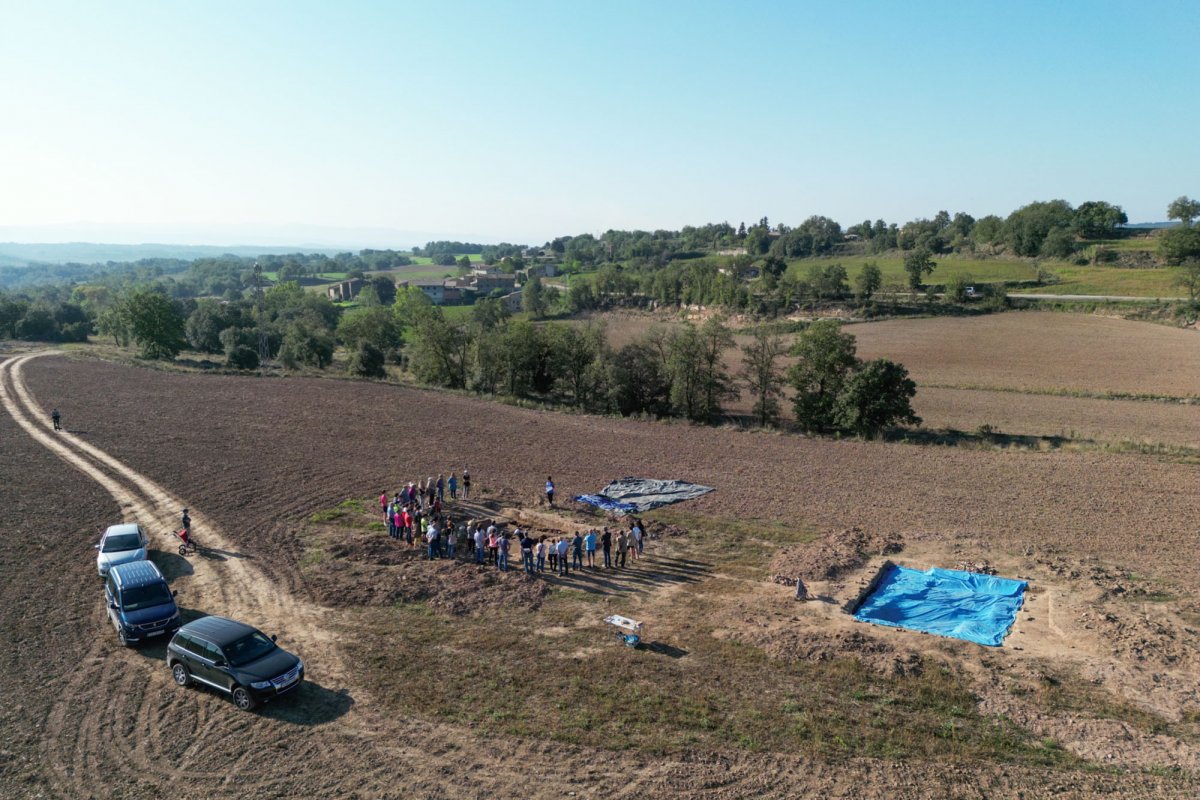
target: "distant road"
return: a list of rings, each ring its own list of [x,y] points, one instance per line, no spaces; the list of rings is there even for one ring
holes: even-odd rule
[[[1008,294],[1012,298],[1025,298],[1043,300],[1059,300],[1082,301],[1111,302],[1172,302],[1188,299],[1185,297],[1155,297],[1133,296],[1087,295],[1065,294],[1037,294],[1012,292]]]

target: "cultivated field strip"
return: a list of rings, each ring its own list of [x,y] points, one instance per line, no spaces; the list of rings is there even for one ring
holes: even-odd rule
[[[226,707],[212,708],[214,698],[176,690],[161,663],[128,654],[121,665],[108,656],[111,646],[97,631],[87,654],[70,675],[60,699],[49,715],[43,740],[45,763],[52,767],[62,796],[103,796],[111,785],[104,777],[115,767],[130,771],[130,777],[155,776],[166,785],[186,777],[213,785],[236,781],[239,789],[262,788],[290,779],[281,775],[261,781],[247,781],[249,766],[260,754],[251,749],[229,761],[232,754],[219,752],[238,740],[237,732],[255,721]],[[159,548],[170,551],[176,543],[170,532],[185,501],[74,435],[50,430],[23,382],[22,367],[39,353],[0,363],[0,400],[13,419],[36,441],[109,492],[122,510],[124,520],[140,522]],[[294,601],[289,595],[271,590],[270,584],[247,559],[229,558],[219,561],[198,558],[180,599],[191,607],[253,621],[257,625],[286,631],[321,679],[344,674],[329,635],[320,628],[321,609]],[[192,510],[193,522],[205,547],[232,553],[227,539],[200,509]]]

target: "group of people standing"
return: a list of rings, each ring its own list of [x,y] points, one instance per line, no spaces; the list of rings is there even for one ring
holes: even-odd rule
[[[632,518],[627,529],[617,530],[615,534],[607,527],[574,532],[573,536],[535,536],[517,526],[510,534],[499,529],[493,521],[468,520],[460,530],[446,511],[446,500],[456,500],[461,486],[463,499],[469,498],[471,482],[469,470],[463,469],[461,483],[454,472],[414,483],[410,482],[390,499],[384,491],[379,499],[389,536],[413,546],[425,545],[428,560],[459,557],[460,543],[464,546],[464,557],[472,550],[475,564],[490,564],[503,572],[508,570],[511,549],[519,547],[524,570],[531,575],[549,573],[567,577],[572,570],[597,569],[596,552],[600,551],[605,569],[624,568],[630,559],[636,562],[644,551],[645,529],[641,519]],[[546,491],[548,503],[553,504],[553,482],[548,477]]]
[[[405,541],[411,546],[416,546],[418,542],[429,542],[431,529],[435,540],[441,541],[443,529],[447,532],[446,543],[452,556],[454,544],[450,540],[454,531],[453,523],[445,512],[446,494],[452,500],[458,499],[460,484],[464,500],[470,497],[471,479],[469,470],[463,468],[461,484],[455,472],[451,472],[448,479],[442,474],[415,483],[410,481],[390,499],[386,491],[381,494],[379,500],[381,509],[384,515],[389,537]]]
[[[472,522],[467,524],[467,540],[475,544],[475,564],[493,564],[503,571],[508,569],[512,538],[520,549],[523,568],[530,575],[543,574],[548,571],[566,577],[572,570],[597,569],[596,552],[601,551],[605,569],[625,567],[630,559],[636,562],[644,550],[645,531],[641,520],[633,519],[628,530],[621,529],[614,535],[607,526],[599,530],[591,529],[584,533],[575,531],[573,536],[550,537],[546,536],[535,537],[529,532],[518,527],[509,535],[498,530],[494,523],[476,525]]]

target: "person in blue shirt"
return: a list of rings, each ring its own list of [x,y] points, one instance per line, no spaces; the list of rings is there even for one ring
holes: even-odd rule
[[[548,476],[545,485],[545,493],[549,507],[554,505],[554,499],[555,487],[551,477]]]
[[[591,529],[584,538],[584,543],[587,561],[587,566],[594,569],[595,567],[595,554],[597,542],[597,537],[595,529]]]

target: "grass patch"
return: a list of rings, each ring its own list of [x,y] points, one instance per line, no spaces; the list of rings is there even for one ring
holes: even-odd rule
[[[1049,711],[1073,714],[1098,719],[1108,719],[1123,722],[1148,734],[1163,734],[1186,741],[1200,741],[1200,732],[1194,722],[1188,719],[1186,715],[1177,724],[1134,706],[1124,699],[1109,693],[1073,675],[1054,675],[1047,672],[1034,688],[1016,689],[1016,693],[1032,693],[1038,706]]]
[[[689,532],[689,545],[702,550],[706,556],[721,564],[721,570],[746,577],[761,577],[774,553],[782,546],[814,541],[819,536],[815,529],[802,523],[788,524],[774,520],[714,517],[696,514],[674,508],[662,508],[646,513],[644,518],[682,527]]]
[[[309,518],[309,522],[321,524],[334,523],[348,524],[354,527],[364,527],[361,523],[355,526],[354,522],[365,522],[353,519],[365,514],[365,502],[360,499],[346,499],[331,508],[314,512]],[[365,527],[370,527],[369,523],[365,523]]]
[[[974,259],[951,256],[933,256],[936,263],[935,270],[923,280],[927,284],[943,284],[954,277],[967,276],[980,283],[992,283],[1032,281],[1037,279],[1037,271],[1031,262],[1015,259]],[[885,287],[898,284],[907,287],[908,277],[903,265],[903,257],[884,257],[853,256],[849,257],[816,257],[803,259],[790,263],[788,273],[798,279],[806,278],[810,266],[839,263],[846,268],[851,285],[866,263],[873,262],[879,266]]]
[[[520,617],[504,620],[443,618],[418,605],[408,605],[364,615],[351,646],[367,668],[381,700],[395,711],[473,727],[493,736],[534,736],[577,746],[635,750],[643,754],[677,754],[697,748],[790,752],[839,757],[974,759],[1056,765],[1073,763],[1073,758],[1057,747],[1049,748],[1005,721],[979,716],[965,679],[950,669],[928,663],[921,676],[885,677],[865,672],[856,660],[817,662],[772,660],[756,647],[716,638],[698,621],[672,639],[688,653],[680,659],[623,647],[606,631],[577,628],[556,636],[538,636],[537,623]],[[556,601],[573,606],[569,595]]]

